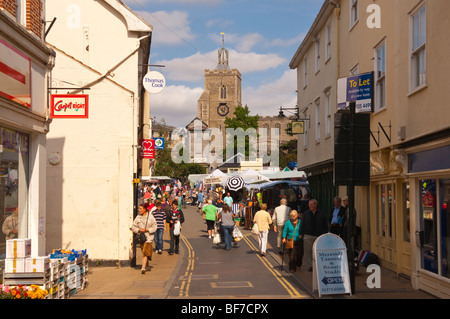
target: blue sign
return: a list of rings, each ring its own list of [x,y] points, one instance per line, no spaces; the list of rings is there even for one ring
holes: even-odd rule
[[[367,73],[350,77],[338,79],[338,109],[346,109],[350,102],[356,102],[355,113],[368,112],[373,112],[373,72]]]
[[[293,161],[289,161],[289,162],[288,166],[293,168],[298,167],[297,162]]]
[[[165,139],[163,138],[153,138],[155,142],[155,149],[164,149]]]

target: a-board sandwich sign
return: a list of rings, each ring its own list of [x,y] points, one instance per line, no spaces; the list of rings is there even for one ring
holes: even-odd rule
[[[313,290],[317,290],[320,298],[322,295],[339,294],[351,294],[351,289],[348,262],[345,242],[338,236],[331,233],[327,233],[318,237],[313,245]]]

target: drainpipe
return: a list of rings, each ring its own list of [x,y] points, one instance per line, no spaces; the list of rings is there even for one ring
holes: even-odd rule
[[[338,79],[340,76],[340,15],[341,9],[339,5],[336,5],[336,8],[334,9],[334,13],[336,17],[336,75]]]

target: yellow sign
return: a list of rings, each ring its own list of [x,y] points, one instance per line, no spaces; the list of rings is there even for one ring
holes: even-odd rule
[[[292,134],[304,134],[304,121],[293,121],[292,124]]]

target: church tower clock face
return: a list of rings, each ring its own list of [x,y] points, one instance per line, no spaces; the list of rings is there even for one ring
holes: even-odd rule
[[[217,113],[221,116],[226,116],[229,112],[229,108],[226,103],[220,103],[220,104],[217,109]]]

